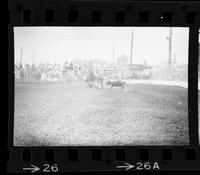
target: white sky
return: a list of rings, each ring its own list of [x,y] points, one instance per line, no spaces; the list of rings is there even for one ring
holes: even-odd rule
[[[31,64],[33,61],[33,49],[34,51],[35,63],[43,62],[62,63],[66,60],[69,61],[75,58],[82,59],[100,59],[112,62],[113,52],[113,42],[115,45],[115,58],[123,54],[130,57],[130,46],[132,29],[134,33],[133,38],[133,64],[144,63],[144,58],[149,65],[157,65],[162,63],[168,59],[168,41],[166,38],[169,34],[169,27],[14,27],[15,52],[15,62],[20,61],[21,55],[21,48],[23,48],[23,63]],[[181,63],[188,64],[188,51],[189,29],[181,27],[179,28],[173,28],[172,49],[172,56],[176,53],[176,62]]]

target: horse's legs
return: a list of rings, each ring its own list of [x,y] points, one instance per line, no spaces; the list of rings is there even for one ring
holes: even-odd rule
[[[104,88],[103,83],[103,79],[101,82],[101,88]]]
[[[92,88],[96,87],[95,86],[95,83],[93,79],[92,84]]]
[[[88,82],[89,88],[93,88],[93,86],[92,82]]]
[[[124,90],[125,84],[122,85],[122,90]]]
[[[87,78],[86,81],[86,87],[89,87],[89,83]]]

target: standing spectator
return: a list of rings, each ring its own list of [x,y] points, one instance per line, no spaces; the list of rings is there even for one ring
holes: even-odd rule
[[[16,64],[14,70],[15,80],[20,80],[20,73],[19,69],[17,65]]]
[[[36,79],[36,68],[35,64],[32,64],[30,68],[30,79],[31,81],[35,81]]]
[[[24,81],[25,77],[25,73],[22,63],[20,63],[19,70],[20,76],[20,80],[23,81]]]

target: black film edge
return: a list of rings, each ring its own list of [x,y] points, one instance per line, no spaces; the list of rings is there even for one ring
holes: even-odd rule
[[[172,2],[160,1],[94,1],[85,1],[45,0],[41,1],[31,0],[8,0],[8,50],[9,100],[8,131],[7,172],[57,172],[98,171],[127,171],[150,170],[156,171],[165,170],[200,170],[199,128],[198,124],[200,119],[198,117],[198,75],[200,70],[198,69],[199,51],[200,3],[196,1],[189,2],[183,1]],[[20,138],[23,134],[16,138],[16,132],[22,126],[26,124],[20,119],[21,123],[14,124],[15,120],[14,115],[16,94],[19,92],[14,90],[18,85],[31,83],[35,82],[19,82],[16,86],[14,74],[16,55],[20,56],[20,51],[16,51],[14,46],[18,47],[14,42],[14,29],[22,27],[60,27],[89,27],[136,27],[162,27],[171,28],[175,27],[188,28],[188,102],[187,119],[189,144],[184,145],[178,144],[171,145],[169,144],[156,145],[141,144],[141,146],[128,144],[124,145],[119,143],[119,145],[99,146],[94,145],[90,146],[85,145],[81,146],[48,145],[49,140],[40,144],[35,146],[28,142],[24,145],[18,146],[14,146],[14,141],[26,139],[28,138]],[[37,58],[37,52],[30,51],[26,48],[22,48],[21,53],[28,57],[32,57]],[[118,90],[109,80],[108,86],[113,85],[113,88],[107,92],[114,93]],[[115,42],[111,48],[111,54],[117,47]],[[89,93],[93,92],[90,88],[90,82],[88,82],[89,88],[85,91],[91,90]],[[125,86],[124,92],[132,86]],[[65,120],[69,120],[68,115]],[[104,139],[103,135],[100,140]],[[113,121],[112,117],[109,121]],[[181,127],[176,129],[181,130]],[[159,101],[156,103],[163,103]],[[34,123],[34,120],[30,122]]]

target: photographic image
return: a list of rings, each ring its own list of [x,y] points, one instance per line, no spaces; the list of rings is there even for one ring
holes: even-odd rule
[[[188,106],[188,54],[189,28],[185,27],[77,27],[14,27],[14,68],[13,72],[15,81],[14,88],[14,117],[13,146],[143,146],[170,145],[174,146],[183,145],[189,145]]]

